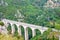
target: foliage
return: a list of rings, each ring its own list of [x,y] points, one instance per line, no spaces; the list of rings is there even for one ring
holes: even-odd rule
[[[23,19],[25,19],[21,22],[24,22],[37,25],[50,27],[53,28],[55,28],[54,23],[56,22],[60,24],[59,21],[60,23],[59,19],[60,21],[60,15],[59,17],[60,13],[59,15],[60,10],[58,6],[58,8],[51,9],[53,8],[47,8],[43,7],[44,5],[47,1],[48,0],[39,0],[41,1],[37,0],[23,0],[25,1],[21,0],[6,0],[3,2],[7,2],[9,5],[5,7],[4,6],[0,6],[0,12],[2,12],[1,16],[2,15],[4,15],[0,17],[3,18],[5,18],[13,20],[16,20],[16,22],[18,18],[15,17],[15,13],[17,15],[18,14],[17,10],[19,10],[19,12],[24,16]],[[54,24],[50,24],[50,22],[52,23]]]
[[[60,24],[56,23],[55,24],[55,28],[59,30],[60,30]]]
[[[19,11],[24,17],[22,17],[24,20],[22,22],[29,23],[29,24],[35,24],[35,25],[39,25],[39,26],[45,26],[50,28],[54,28],[60,30],[60,7],[56,8],[53,9],[53,8],[50,8],[48,7],[48,8],[45,8],[44,6],[47,1],[47,0],[4,0],[4,2],[7,2],[8,3],[8,6],[0,6],[0,20],[1,18],[6,18],[6,19],[14,20],[17,21],[18,18],[16,18],[15,13],[17,15],[19,13],[17,12],[18,9]],[[41,40],[47,37],[47,36],[50,33],[51,30],[49,29],[49,31],[44,32],[44,34],[43,34],[42,39],[40,39]],[[38,36],[33,38],[34,40],[39,40],[37,38],[39,38],[40,36]],[[19,33],[17,33],[17,27],[15,26],[16,31],[15,31],[15,36]],[[11,32],[11,27],[9,27],[7,28],[9,32]],[[3,26],[2,24],[4,24],[2,23],[1,25]],[[31,33],[29,35],[31,35]],[[60,1],[58,0],[58,1]],[[43,36],[45,36],[43,37]],[[2,4],[3,5],[3,4]],[[20,16],[20,15],[19,15]],[[20,19],[20,18],[19,18]],[[35,38],[35,39],[34,38]],[[46,39],[45,39],[46,40]],[[50,40],[51,40],[51,39]]]
[[[15,29],[14,36],[18,36],[19,35],[18,32],[17,26],[14,24]]]
[[[43,33],[45,34],[41,35],[38,35],[30,39],[33,40],[59,40],[59,37],[55,36],[60,34],[60,33],[56,32],[51,32],[50,28],[49,31]]]
[[[11,25],[9,24],[7,28],[8,32],[8,34],[11,34]]]
[[[43,35],[48,35],[52,30],[50,27],[48,30],[43,33]]]
[[[3,26],[4,26],[4,24],[1,20],[0,22],[0,25]]]
[[[7,35],[0,35],[0,40],[24,40],[23,37],[18,36],[16,37],[17,36]]]

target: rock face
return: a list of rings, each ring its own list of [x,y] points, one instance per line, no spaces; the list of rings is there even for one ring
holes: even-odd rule
[[[0,26],[0,33],[3,34],[7,34],[8,32],[5,26]]]
[[[4,0],[0,0],[0,6],[7,6],[8,4],[9,3],[2,1]]]
[[[57,0],[56,1],[50,0],[48,0],[46,4],[45,2],[45,7],[52,7],[50,8],[60,7],[60,2],[57,2]]]
[[[59,40],[58,39],[60,40],[60,36],[60,32],[57,32],[53,31],[49,33],[47,37],[48,38],[53,38],[53,37],[57,39],[55,40]]]

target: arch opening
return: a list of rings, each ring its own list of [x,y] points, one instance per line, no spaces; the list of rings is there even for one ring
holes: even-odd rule
[[[32,29],[28,27],[27,26],[28,34],[28,39],[30,40],[32,37]]]
[[[21,30],[21,34],[24,38],[25,37],[24,32],[25,34],[24,29],[24,28],[21,24],[19,27]]]
[[[18,29],[16,24],[13,24],[15,30],[14,35],[14,36],[18,36]]]
[[[11,30],[12,32],[11,28],[11,24],[10,23],[6,23],[8,24],[7,31],[8,29],[8,34],[11,34]]]
[[[41,34],[40,30],[36,29],[35,30],[36,36],[41,35]]]

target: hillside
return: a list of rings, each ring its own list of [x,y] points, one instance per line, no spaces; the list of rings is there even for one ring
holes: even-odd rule
[[[51,0],[0,0],[0,20],[1,18],[6,18],[6,19],[15,20],[16,21],[26,22],[26,23],[35,24],[35,25],[47,26],[47,27],[56,28],[56,29],[60,29],[60,5],[59,4],[60,4],[60,0],[55,1],[55,0],[52,0],[52,1]],[[52,2],[52,4],[49,3]],[[58,27],[55,26],[58,25]],[[56,3],[57,5],[55,5]],[[47,7],[45,7],[47,5]],[[48,4],[48,5],[47,4]]]

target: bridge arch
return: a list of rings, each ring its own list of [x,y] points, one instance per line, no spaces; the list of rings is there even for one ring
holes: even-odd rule
[[[28,27],[25,29],[29,32],[27,32],[28,36],[28,40],[30,40],[32,37],[32,29],[29,27]]]
[[[8,34],[11,34],[11,30],[12,32],[11,28],[11,24],[10,23],[6,23],[8,24],[7,28],[8,32]]]
[[[35,29],[35,35],[36,33],[35,37],[37,35],[41,35],[41,31],[39,29]]]
[[[24,35],[25,31],[24,33],[24,27],[21,25],[19,25],[20,32],[23,37],[25,37],[25,33]]]
[[[15,24],[13,24],[15,30],[14,33],[15,36],[18,35],[18,26]]]

